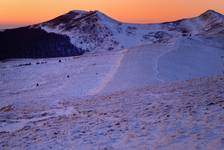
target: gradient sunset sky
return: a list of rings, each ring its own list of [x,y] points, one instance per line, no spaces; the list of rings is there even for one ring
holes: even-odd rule
[[[110,16],[116,19],[124,22],[139,23],[152,23],[169,21],[196,16],[200,14],[209,9],[212,9],[221,13],[224,13],[224,0],[0,0],[0,28],[5,28],[24,25],[32,24],[42,22],[54,18],[59,15],[61,15],[71,10],[97,10],[101,11]]]

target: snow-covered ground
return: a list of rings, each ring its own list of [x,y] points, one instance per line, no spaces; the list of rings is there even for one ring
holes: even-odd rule
[[[0,73],[1,77],[0,84],[0,96],[1,98],[0,105],[3,106],[7,104],[15,103],[19,105],[30,103],[34,104],[34,105],[45,102],[48,104],[52,104],[57,103],[57,100],[70,99],[70,98],[86,96],[87,95],[91,95],[97,91],[97,85],[101,83],[108,74],[118,66],[117,62],[121,61],[123,53],[121,50],[120,52],[116,52],[85,55],[80,57],[55,58],[49,59],[33,59],[17,60],[13,60],[6,62],[0,64]]]
[[[196,78],[223,74],[224,68],[224,51],[222,48],[212,47],[196,39],[181,38],[168,44],[155,44],[143,45],[120,51],[116,51],[96,53],[88,53],[82,56],[75,57],[44,59],[36,59],[14,60],[2,63],[0,63],[0,73],[1,77],[0,84],[0,99],[1,97],[0,105],[3,106],[13,104],[21,105],[26,104],[41,105],[46,103],[53,105],[64,99],[73,99],[79,97],[112,93],[112,92],[124,90],[140,88],[149,85],[163,82],[179,80],[184,80]]]
[[[119,150],[128,149],[133,150],[142,149],[159,149],[163,150],[172,149],[184,149],[189,150],[193,149],[206,150],[222,149],[224,146],[223,131],[224,133],[224,100],[224,76],[218,76],[217,77],[203,78],[192,80],[167,83],[163,83],[159,85],[149,86],[136,90],[129,90],[125,92],[117,92],[109,95],[73,100],[64,100],[56,107],[43,107],[39,106],[33,107],[29,106],[20,108],[13,104],[0,109],[1,114],[0,117],[1,122],[0,133],[0,143],[1,149],[58,149],[81,150]]]

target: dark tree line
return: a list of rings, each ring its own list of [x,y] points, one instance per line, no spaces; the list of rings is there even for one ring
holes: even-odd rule
[[[36,58],[57,57],[62,57],[69,56],[80,55],[83,53],[81,49],[77,48],[71,44],[69,37],[64,35],[61,35],[53,33],[48,33],[45,31],[39,28],[22,27],[22,28],[13,29],[7,30],[0,32],[0,59],[15,58]]]

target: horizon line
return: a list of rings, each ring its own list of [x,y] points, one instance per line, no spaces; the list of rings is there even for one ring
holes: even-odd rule
[[[51,19],[45,20],[46,21],[30,22],[19,23],[17,24],[18,23],[6,24],[0,24],[0,30],[4,30],[17,28],[23,27],[30,26],[43,23],[64,15],[70,12],[75,11],[84,11],[89,12],[94,11],[99,12],[111,18],[112,19],[125,24],[132,24],[149,25],[158,24],[169,23],[182,20],[190,19],[201,16],[203,14],[204,14],[209,11],[212,11],[219,14],[223,15],[223,14],[219,12],[212,9],[208,9],[204,11],[197,15],[190,17],[185,17],[174,20],[166,21],[148,23],[132,22],[127,22],[119,20],[108,15],[102,11],[98,10],[82,10],[76,9],[78,10],[71,10],[66,12],[66,13],[59,15],[56,16]]]

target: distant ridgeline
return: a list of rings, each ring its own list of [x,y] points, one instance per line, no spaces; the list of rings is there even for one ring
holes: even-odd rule
[[[69,37],[65,35],[61,35],[54,33],[49,33],[39,28],[21,27],[23,28],[11,29],[10,29],[0,32],[0,60],[11,58],[37,58],[58,57],[73,56],[78,55],[80,55],[84,52],[82,50],[76,47],[70,43],[70,41]]]

